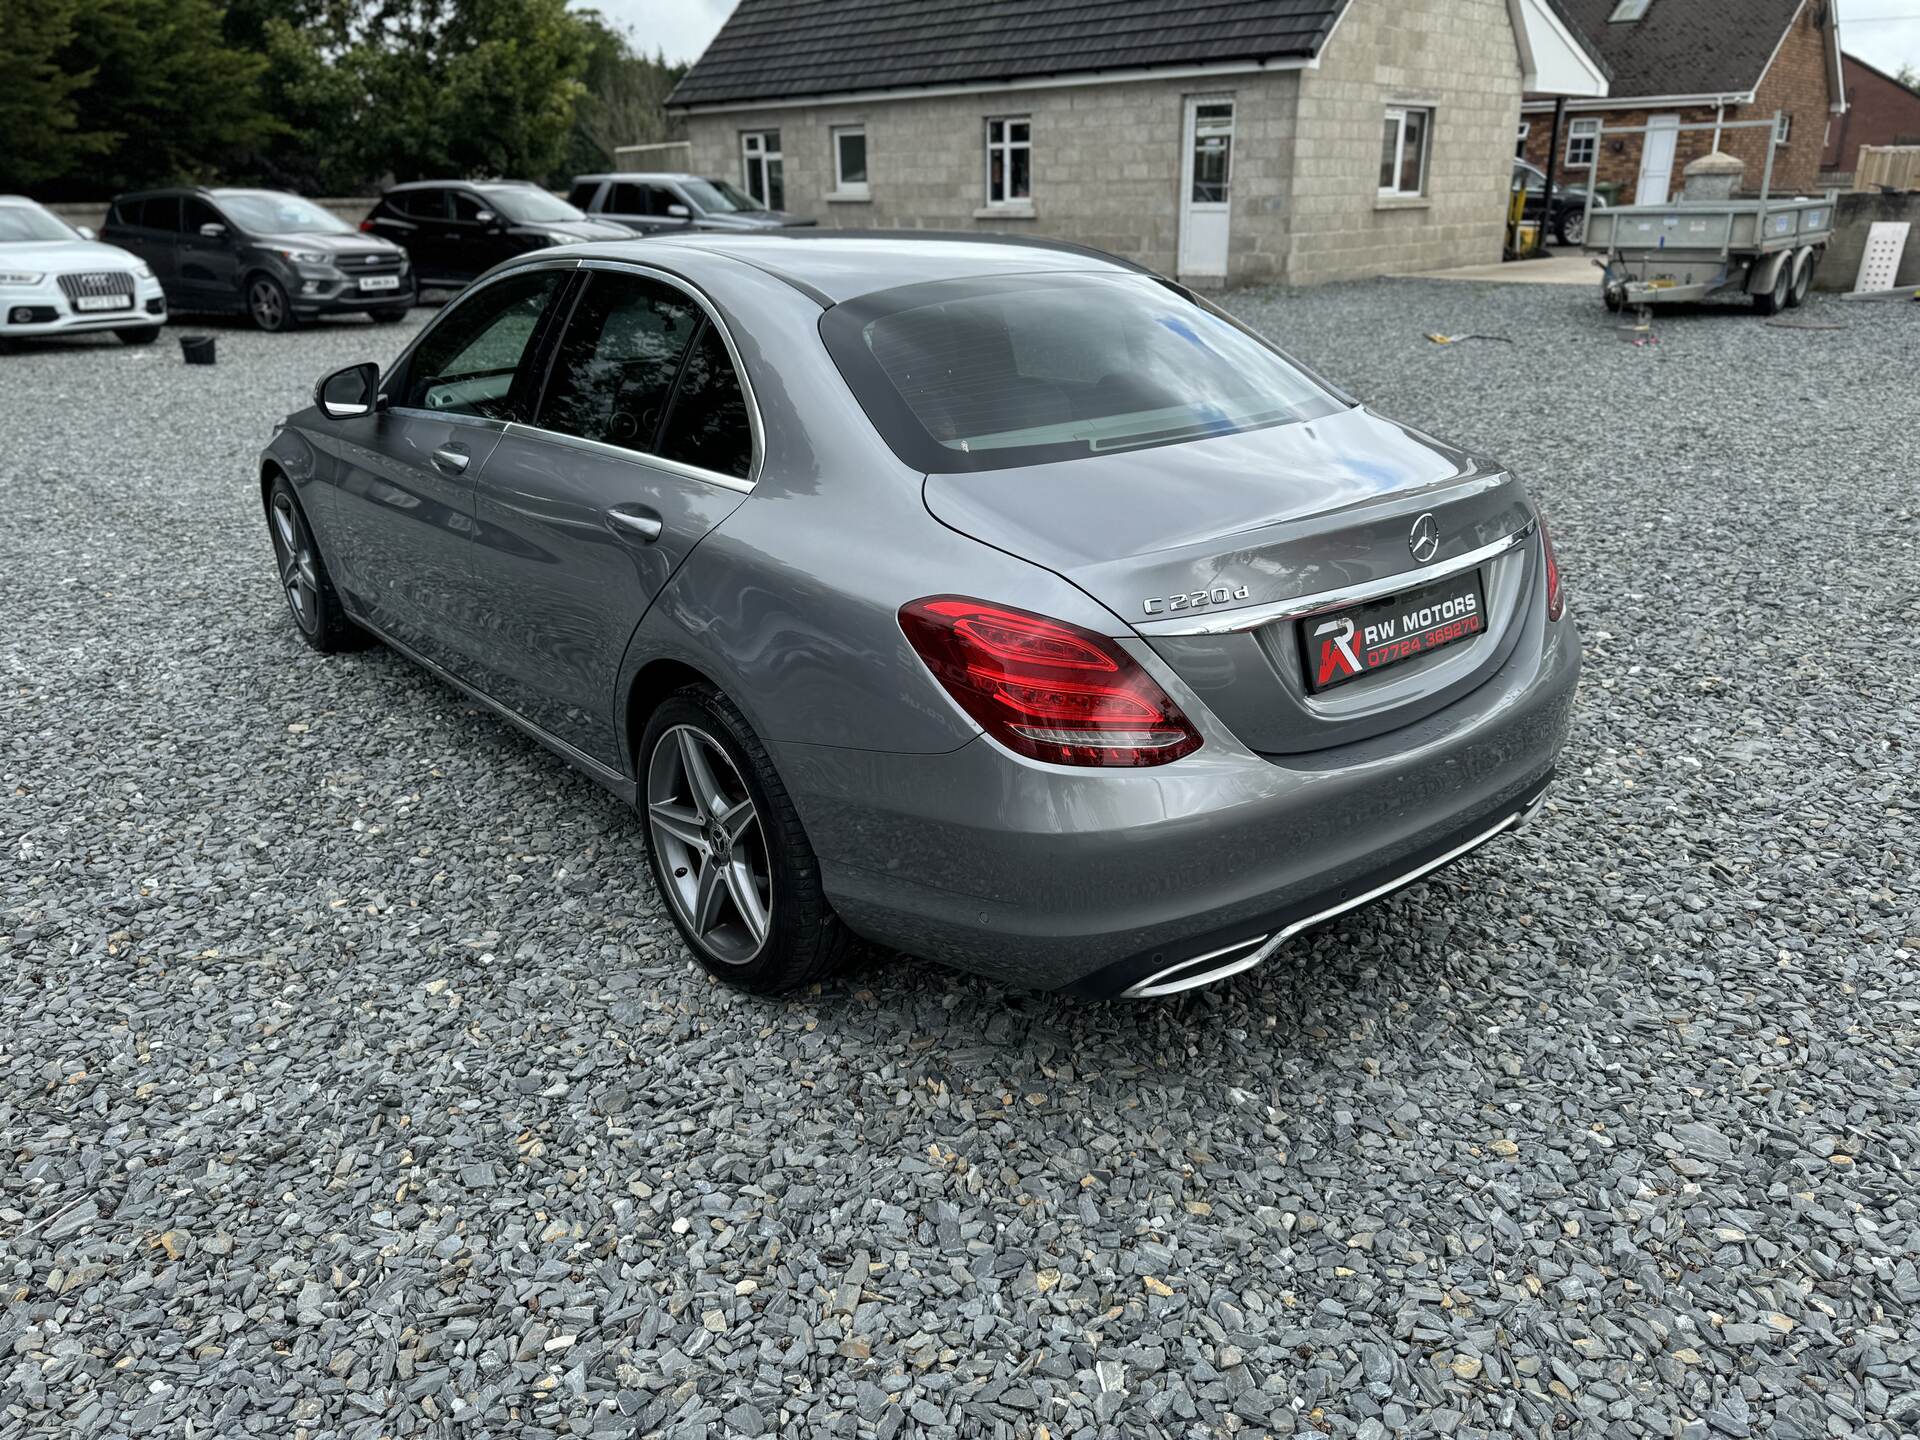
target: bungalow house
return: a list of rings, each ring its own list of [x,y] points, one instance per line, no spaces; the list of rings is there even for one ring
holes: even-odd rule
[[[1612,85],[1604,99],[1567,99],[1563,125],[1554,125],[1554,99],[1530,94],[1522,108],[1518,153],[1545,169],[1558,128],[1558,150],[1551,155],[1562,184],[1584,189],[1590,178],[1611,189],[1619,203],[1663,203],[1680,189],[1685,165],[1717,148],[1745,160],[1744,188],[1758,190],[1766,162],[1766,129],[1680,130],[1680,126],[1770,119],[1778,112],[1772,183],[1776,193],[1815,190],[1829,133],[1847,107],[1834,0],[1554,0],[1607,65]],[[1606,135],[1613,127],[1651,127],[1648,134]]]
[[[1509,151],[1525,88],[1591,96],[1605,93],[1604,74],[1557,12],[1564,0],[974,0],[963,6],[940,0],[743,0],[668,101],[684,119],[696,172],[732,177],[758,200],[839,227],[991,231],[1065,238],[1123,255],[1197,284],[1318,281],[1498,259],[1510,176]]]
[[[1855,173],[1862,146],[1920,146],[1920,91],[1849,53],[1843,56],[1843,74],[1847,98],[1847,111],[1833,124],[1822,166],[1823,170],[1849,176]]]

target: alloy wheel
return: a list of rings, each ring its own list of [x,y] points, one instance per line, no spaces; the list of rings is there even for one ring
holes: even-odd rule
[[[1570,213],[1563,223],[1561,231],[1563,242],[1570,246],[1578,246],[1583,243],[1586,220],[1583,213]]]
[[[275,331],[282,327],[285,317],[285,305],[281,291],[271,282],[263,278],[255,281],[249,291],[249,304],[252,316],[262,330]]]
[[[274,541],[284,590],[290,610],[297,623],[309,635],[317,634],[320,615],[319,579],[312,544],[307,529],[290,496],[281,493],[274,495],[271,508]]]
[[[676,725],[661,734],[649,759],[646,800],[650,836],[670,900],[685,927],[712,958],[728,965],[745,965],[759,953],[771,931],[772,879],[766,840],[755,804],[731,757],[714,737],[692,725]]]

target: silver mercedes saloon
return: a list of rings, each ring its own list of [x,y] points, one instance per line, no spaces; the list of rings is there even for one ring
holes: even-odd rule
[[[283,590],[299,633],[323,653],[380,641],[481,702],[636,807],[655,880],[692,955],[717,977],[756,991],[785,990],[825,975],[856,938],[1029,986],[1100,996],[1167,996],[1259,966],[1302,931],[1428,875],[1528,820],[1548,794],[1575,695],[1580,649],[1544,520],[1512,472],[1373,412],[1205,299],[1123,260],[1070,245],[1008,239],[783,232],[581,243],[507,262],[461,294],[394,360],[329,374],[264,448],[257,475]]]

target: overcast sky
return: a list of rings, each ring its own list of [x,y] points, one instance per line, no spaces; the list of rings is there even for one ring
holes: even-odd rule
[[[631,31],[640,47],[648,52],[663,51],[669,61],[693,61],[715,35],[736,0],[593,0],[593,6]],[[1837,0],[1844,48],[1889,73],[1908,62],[1920,68],[1920,0]]]

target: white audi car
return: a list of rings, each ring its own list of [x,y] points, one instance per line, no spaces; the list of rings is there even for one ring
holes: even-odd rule
[[[153,340],[168,318],[163,289],[149,264],[125,250],[96,241],[90,229],[73,227],[30,199],[17,196],[0,196],[0,340],[110,330],[125,344],[146,344]]]

